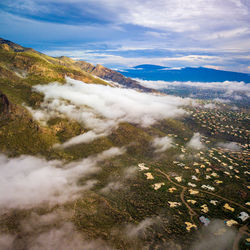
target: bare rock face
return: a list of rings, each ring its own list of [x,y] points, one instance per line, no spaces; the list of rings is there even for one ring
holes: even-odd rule
[[[10,113],[10,109],[11,105],[6,95],[4,95],[1,91],[0,94],[0,119],[6,118]]]
[[[99,77],[105,80],[116,82],[124,86],[129,88],[140,89],[146,92],[153,92],[152,89],[147,88],[142,86],[136,81],[130,78],[128,78],[124,76],[120,73],[114,70],[112,70],[103,66],[99,64],[98,64],[95,66],[89,63],[83,61],[79,61],[75,63],[77,65],[83,70],[89,73]]]
[[[97,64],[95,68],[92,72],[93,73],[98,76],[106,80],[110,80],[116,82],[117,82],[128,87],[141,89],[144,88],[135,81],[130,78],[125,77],[120,73],[115,71],[107,68],[101,65]]]
[[[8,40],[7,40],[0,38],[0,44],[2,48],[9,51],[11,49],[15,51],[16,52],[21,52],[25,51],[25,48]]]
[[[0,42],[0,48],[4,49],[2,50],[10,51],[10,47],[6,44],[1,44]]]

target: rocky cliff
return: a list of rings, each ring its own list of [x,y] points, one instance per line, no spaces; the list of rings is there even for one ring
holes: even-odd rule
[[[0,91],[0,114],[1,118],[2,118],[9,114],[10,112],[10,103],[6,95],[4,94]]]
[[[123,75],[116,71],[105,67],[99,64],[95,65],[84,61],[77,61],[64,56],[54,58],[41,53],[30,48],[26,48],[7,40],[0,38],[0,49],[1,53],[0,64],[0,77],[11,78],[15,78],[20,75],[42,77],[52,81],[55,80],[63,81],[64,77],[68,76],[74,79],[83,81],[87,83],[92,83],[109,84],[104,80],[115,82],[125,87],[137,89],[147,92],[156,92],[153,90],[142,86],[136,81]]]
[[[98,64],[95,66],[89,63],[83,62],[85,61],[79,61],[74,63],[77,65],[83,70],[101,78],[105,80],[111,81],[119,83],[119,84],[129,88],[133,88],[142,90],[146,92],[152,92],[152,89],[146,88],[142,86],[136,81],[130,78],[124,76],[120,73],[114,70],[107,68],[102,65]]]

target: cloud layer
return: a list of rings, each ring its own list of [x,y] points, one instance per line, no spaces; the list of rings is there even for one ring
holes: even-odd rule
[[[74,224],[70,221],[71,215],[69,211],[57,209],[50,213],[40,215],[36,213],[32,212],[30,216],[24,220],[20,221],[19,233],[22,237],[12,234],[0,234],[0,249],[9,250],[19,248],[23,246],[27,249],[33,250],[54,249],[68,250],[69,249],[79,250],[83,249],[90,250],[99,249],[103,249],[107,250],[112,248],[107,246],[105,242],[101,240],[97,239],[93,240],[88,240],[83,233],[78,231]]]
[[[158,90],[165,90],[174,88],[178,89],[179,88],[193,88],[202,90],[207,91],[205,90],[217,91],[217,96],[218,94],[220,98],[226,98],[224,99],[233,98],[234,100],[238,100],[243,97],[248,98],[250,97],[250,84],[247,84],[243,82],[230,81],[220,82],[190,82],[192,81],[185,82],[173,81],[175,82],[159,81],[149,81],[137,79],[140,83],[140,84],[146,87],[151,88]]]
[[[65,164],[61,161],[47,161],[43,159],[31,156],[22,156],[10,159],[3,155],[0,155],[0,211],[11,208],[28,208],[43,204],[45,203],[50,205],[59,204],[79,197],[81,191],[92,188],[96,181],[97,180],[88,180],[81,186],[77,185],[77,180],[82,177],[88,177],[91,173],[95,173],[100,170],[97,165],[99,161],[119,155],[124,154],[124,149],[116,148],[111,148],[95,156],[91,156],[80,161]]]
[[[43,93],[45,97],[40,110],[30,110],[34,117],[41,121],[45,121],[52,117],[63,115],[71,119],[77,120],[91,131],[71,139],[62,146],[66,147],[79,143],[87,143],[99,137],[107,135],[121,123],[126,122],[140,125],[144,127],[150,126],[156,122],[166,118],[180,116],[186,113],[180,106],[192,104],[192,100],[171,96],[143,93],[129,89],[113,88],[108,86],[88,84],[68,78],[66,78],[67,83],[63,85],[55,82],[48,85],[36,85],[33,90]]]
[[[104,63],[111,66],[133,66],[144,63],[155,63],[171,67],[186,66],[202,66],[209,65],[216,68],[233,70],[245,72],[250,72],[249,63],[250,48],[249,43],[250,36],[249,23],[249,14],[250,6],[248,0],[205,0],[201,1],[175,0],[161,0],[149,1],[135,0],[132,5],[130,1],[104,0],[74,0],[68,1],[48,0],[44,1],[40,0],[6,0],[0,2],[1,32],[2,36],[20,43],[25,46],[32,47],[46,52],[53,56],[66,54],[72,57],[88,60],[94,63]]]
[[[235,142],[226,142],[222,143],[223,142],[219,143],[218,142],[218,146],[224,148],[228,150],[235,151],[240,151],[241,149],[241,147]]]
[[[153,143],[152,141],[152,145],[155,149],[155,152],[158,153],[164,152],[165,151],[171,147],[172,147],[173,139],[167,136],[165,137],[160,137],[154,138]]]
[[[225,223],[221,220],[216,219],[211,221],[211,223],[206,227],[205,225],[199,232],[199,237],[200,237],[191,247],[191,249],[198,250],[204,250],[213,249],[217,250],[224,249],[231,249],[233,244],[233,242],[236,236],[236,231],[233,227],[229,228],[225,228]],[[221,233],[217,233],[221,231],[223,232]]]
[[[187,146],[197,150],[199,150],[205,147],[202,143],[201,141],[201,137],[200,133],[194,133],[193,137],[191,139],[187,144]]]
[[[165,89],[173,87],[171,86],[176,86],[193,87],[203,89],[208,89],[219,90],[224,91],[230,94],[230,93],[237,92],[245,93],[249,98],[250,96],[250,85],[243,82],[226,81],[224,82],[190,82],[192,81],[185,82],[180,82],[176,81],[172,82],[162,81],[149,81],[136,79],[140,81],[141,85],[155,89]]]

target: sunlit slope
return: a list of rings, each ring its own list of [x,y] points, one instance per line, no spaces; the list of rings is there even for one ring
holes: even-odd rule
[[[144,155],[149,150],[151,141],[154,135],[165,135],[158,129],[151,129],[150,133],[140,126],[125,122],[121,124],[108,135],[101,137],[89,144],[79,144],[63,149],[56,149],[52,146],[57,143],[62,143],[73,137],[89,131],[84,125],[72,119],[56,117],[50,119],[45,126],[34,119],[25,107],[30,107],[34,109],[39,107],[43,100],[43,94],[33,91],[32,87],[38,84],[43,85],[55,81],[65,84],[65,76],[88,83],[92,83],[106,85],[110,84],[86,72],[87,71],[92,72],[94,68],[88,69],[82,65],[92,65],[84,62],[79,63],[67,57],[53,58],[38,52],[32,49],[26,48],[6,40],[0,39],[0,75],[1,107],[5,106],[8,101],[8,109],[1,108],[1,140],[0,145],[1,151],[5,152],[11,155],[30,154],[40,154],[50,158],[56,157],[64,157],[68,159],[74,159],[86,156],[92,153],[96,153],[106,149],[113,145],[125,146],[129,146],[128,152],[140,154]],[[113,73],[110,69],[109,75]]]
[[[58,141],[60,136],[57,138],[56,133],[59,133],[60,129],[55,132],[55,124],[52,123],[51,128],[47,127],[42,127],[36,122],[32,118],[29,112],[25,109],[23,105],[34,107],[38,106],[43,99],[42,95],[32,91],[32,86],[39,84],[46,84],[52,81],[64,83],[66,75],[72,78],[78,79],[87,83],[91,83],[108,85],[108,83],[73,66],[71,60],[67,59],[65,64],[65,58],[57,59],[42,54],[32,49],[26,48],[12,42],[0,39],[0,76],[1,108],[8,102],[8,109],[2,109],[0,122],[1,124],[1,149],[4,151],[14,155],[31,153],[32,154],[44,154],[49,155],[52,144]],[[60,122],[59,128],[65,131],[64,137],[70,136],[79,133],[79,127],[75,128],[74,122]]]
[[[209,242],[219,249],[231,249],[233,244],[239,244],[238,232],[245,233],[240,243],[244,247],[248,233],[246,228],[248,221],[242,221],[238,216],[243,210],[249,213],[248,184],[248,131],[246,127],[249,115],[246,110],[234,109],[229,105],[218,103],[210,103],[209,108],[205,107],[208,102],[126,88],[112,87],[107,83],[74,66],[75,62],[67,57],[53,58],[5,41],[2,45],[0,85],[0,194],[0,235],[8,238],[13,249],[32,249],[38,245],[43,249],[55,248],[94,249],[201,249],[198,245]],[[211,220],[211,224],[206,228],[200,220],[201,215]],[[228,223],[236,223],[232,228]]]

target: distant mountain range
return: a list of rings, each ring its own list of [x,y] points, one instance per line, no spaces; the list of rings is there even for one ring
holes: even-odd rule
[[[182,81],[205,82],[213,82],[236,81],[243,81],[246,83],[250,83],[250,74],[218,70],[202,67],[193,68],[195,67],[175,68],[163,67],[163,66],[147,64],[142,64],[144,65],[139,65],[134,67],[120,72],[127,77],[143,79],[144,80],[149,80],[178,81]]]

